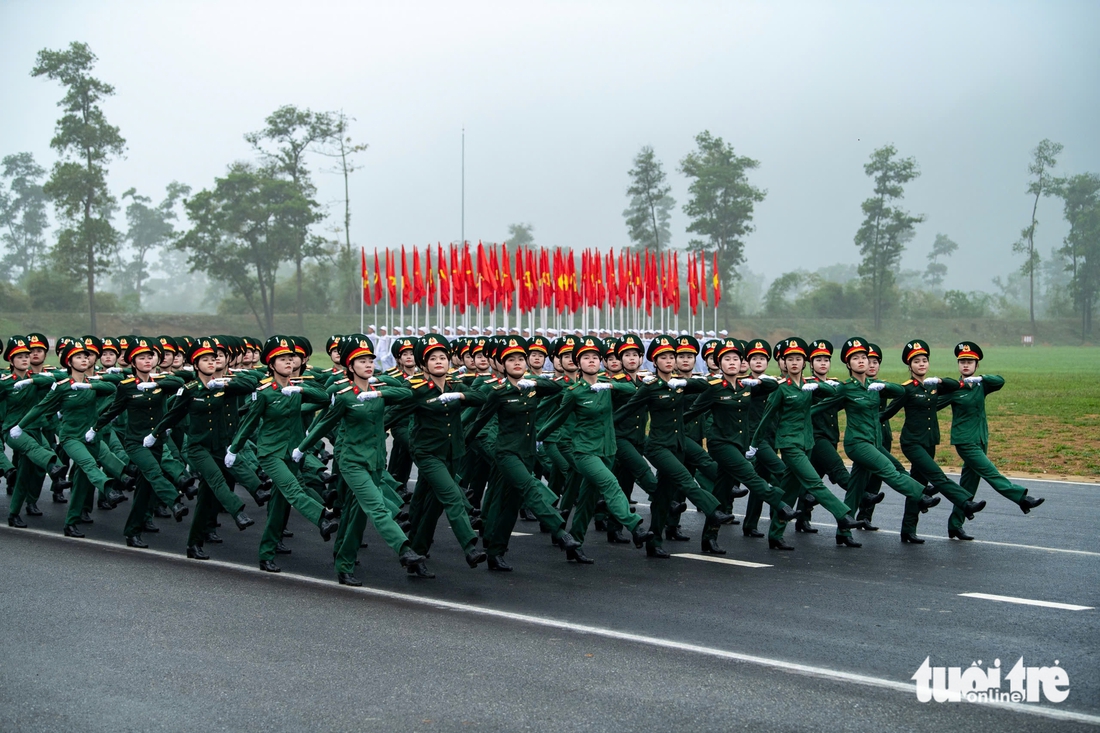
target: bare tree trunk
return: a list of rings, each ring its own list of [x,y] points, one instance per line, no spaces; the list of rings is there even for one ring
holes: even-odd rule
[[[1031,225],[1028,231],[1028,262],[1029,284],[1029,305],[1031,329],[1033,335],[1035,331],[1034,287],[1034,271],[1035,267],[1034,254],[1034,233],[1036,226],[1037,207],[1041,191],[1036,193],[1031,220]]]

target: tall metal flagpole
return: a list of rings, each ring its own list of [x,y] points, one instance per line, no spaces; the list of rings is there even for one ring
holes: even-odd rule
[[[464,246],[466,241],[464,231],[464,204],[465,200],[464,189],[464,161],[465,157],[464,153],[465,147],[464,143],[465,137],[464,126],[463,124],[461,139],[461,227],[460,246]],[[468,299],[466,299],[466,295],[465,276],[464,278],[464,305],[467,310],[469,309]],[[466,319],[467,332],[469,325],[467,315]],[[460,252],[460,259],[461,261],[462,252]],[[460,264],[460,267],[464,266]]]

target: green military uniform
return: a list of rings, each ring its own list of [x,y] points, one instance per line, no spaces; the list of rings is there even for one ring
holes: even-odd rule
[[[226,466],[234,463],[236,453],[254,433],[258,433],[256,441],[259,464],[274,483],[273,495],[268,508],[268,516],[259,550],[261,569],[278,572],[273,563],[276,547],[281,539],[288,508],[293,506],[311,523],[319,527],[326,542],[338,526],[315,493],[306,491],[297,479],[297,465],[291,458],[291,450],[300,443],[305,433],[301,418],[303,405],[323,405],[329,402],[329,395],[315,384],[305,382],[281,388],[273,381],[260,386],[252,395],[252,403],[227,451]],[[265,343],[264,362],[270,365],[280,356],[292,354],[293,347],[288,337],[273,336]]]
[[[769,394],[778,388],[778,383],[770,380],[736,379],[731,380],[722,374],[708,378],[709,388],[698,397],[687,415],[710,413],[711,417],[706,436],[709,453],[717,462],[721,473],[741,485],[788,520],[794,518],[794,511],[783,502],[783,490],[770,485],[758,475],[745,455],[750,437],[748,431],[752,401],[755,393]],[[726,554],[717,544],[718,525],[710,525],[704,529],[702,549],[705,554]],[[716,348],[716,359],[720,360],[723,354],[732,351],[741,352],[741,344],[735,339],[727,339]]]
[[[486,559],[486,554],[476,549],[477,536],[472,528],[465,499],[454,478],[465,451],[461,414],[466,407],[484,405],[484,395],[447,376],[441,389],[427,375],[410,378],[407,383],[413,394],[409,407],[403,409],[411,414],[409,426],[411,456],[419,471],[409,512],[412,525],[411,539],[413,550],[420,555],[426,555],[430,550],[440,515],[446,512],[452,531],[472,568]],[[423,368],[429,355],[436,350],[449,351],[449,344],[442,335],[428,334],[417,341],[414,351],[419,365]]]
[[[1000,494],[1019,506],[1026,513],[1045,500],[1027,497],[1028,490],[1012,482],[1001,474],[987,457],[989,434],[984,401],[988,394],[1000,390],[1006,381],[998,375],[979,375],[965,379],[951,396],[952,417],[951,442],[963,463],[960,485],[973,500],[979,483],[983,478]],[[962,509],[955,507],[949,520],[949,535],[957,538],[970,537],[961,531],[966,517]],[[955,347],[956,358],[980,361],[983,355],[979,346],[964,341]]]
[[[789,377],[778,382],[778,387],[769,397],[752,443],[756,445],[763,442],[769,430],[775,429],[774,444],[788,473],[784,486],[784,503],[790,504],[807,491],[816,498],[820,504],[836,518],[839,527],[852,524],[846,517],[850,509],[825,487],[808,457],[814,444],[811,411],[813,400],[812,392],[819,389],[830,396],[837,392],[831,384],[820,382],[797,382]],[[769,529],[769,546],[778,549],[789,549],[781,541],[787,522],[773,512]],[[783,342],[781,357],[807,353],[807,344],[796,336]]]
[[[409,539],[394,520],[392,508],[386,502],[381,487],[386,458],[384,420],[386,403],[399,404],[412,398],[412,389],[380,383],[364,392],[355,383],[339,380],[329,387],[331,398],[329,407],[319,415],[298,447],[297,457],[305,453],[336,428],[335,462],[354,500],[349,502],[335,550],[335,569],[341,583],[355,585],[360,584],[353,576],[356,560],[368,518],[390,548],[402,558],[402,565],[423,562],[423,558],[413,553]],[[373,346],[364,334],[351,334],[341,346],[341,362],[349,366],[358,358],[373,355]]]

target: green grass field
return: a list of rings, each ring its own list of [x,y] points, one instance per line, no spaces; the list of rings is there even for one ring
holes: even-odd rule
[[[1006,379],[1005,387],[987,398],[987,411],[990,427],[990,457],[1003,471],[1100,478],[1100,347],[988,347],[978,372],[1000,375]],[[933,346],[930,375],[958,377],[951,346]],[[904,381],[909,376],[900,359],[900,348],[887,348],[881,378],[891,381]],[[939,456],[942,466],[958,465],[957,457],[949,445],[950,408],[940,413],[943,442]],[[892,421],[896,437],[903,421],[900,415]],[[834,366],[833,376],[838,378],[845,373],[842,366]],[[895,455],[901,456],[895,441]]]

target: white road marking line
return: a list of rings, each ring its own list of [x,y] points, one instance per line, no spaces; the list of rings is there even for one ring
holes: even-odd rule
[[[184,556],[156,550],[130,548],[103,540],[67,538],[55,532],[31,529],[16,529],[0,525],[0,529],[17,534],[31,534],[62,542],[95,545],[118,551],[152,555],[195,568],[218,568],[264,578],[272,582],[288,581],[324,588],[331,592],[346,592],[445,610],[474,614],[547,628],[561,630],[744,663],[812,677],[891,690],[915,697],[916,689],[914,684],[827,668],[713,648],[627,632],[467,604],[366,587],[346,586],[312,577],[290,573],[270,574],[253,567],[215,560],[200,561],[190,560]],[[1100,725],[1100,716],[1049,707],[1000,701],[984,701],[971,704],[1052,719]]]
[[[1097,488],[1100,484],[1096,483],[1042,478],[1026,477],[1019,477],[1007,476],[1011,482],[1033,482],[1048,483],[1075,486],[1085,486]],[[962,474],[945,472],[945,475],[957,477]]]
[[[1091,610],[1095,607],[1063,603],[1022,598],[982,593],[971,592],[958,594],[959,596],[964,597],[973,598],[1024,605],[1028,605],[1075,611]]]
[[[511,531],[511,536],[516,537],[528,536],[532,536],[533,533],[530,533],[513,531],[512,533]]]
[[[1078,555],[1100,557],[1100,552],[1038,546],[1023,544],[984,540],[971,540],[965,544],[982,544],[1059,553],[1077,554]],[[874,532],[856,531],[852,536],[870,536],[876,534],[900,535],[900,532],[881,529]],[[920,534],[919,536],[924,539],[934,540],[951,541],[949,537]],[[837,525],[813,521],[812,526],[836,530]],[[770,517],[765,515],[760,518],[760,522],[770,522]],[[743,518],[743,515],[736,515]]]
[[[762,568],[773,567],[772,565],[752,562],[732,559],[715,556],[690,553],[673,553],[672,557],[682,558],[717,563],[732,565],[749,568]]]

